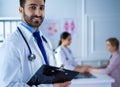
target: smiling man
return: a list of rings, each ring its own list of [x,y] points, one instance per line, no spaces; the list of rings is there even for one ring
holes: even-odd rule
[[[45,11],[44,13],[45,5],[45,0],[20,0],[20,4],[19,11],[21,15],[22,19],[21,23],[18,25],[16,29],[17,29],[11,36],[6,39],[0,49],[0,87],[31,87],[27,83],[36,72],[43,64],[50,65],[54,65],[53,53],[51,50],[51,44],[49,40],[45,37],[39,29],[39,27],[42,23],[44,19]],[[34,84],[32,87],[66,87],[70,85],[70,82],[65,82],[65,83],[47,84],[40,84],[36,86]],[[43,78],[41,78],[41,81],[45,79]],[[48,47],[49,44],[49,49]]]

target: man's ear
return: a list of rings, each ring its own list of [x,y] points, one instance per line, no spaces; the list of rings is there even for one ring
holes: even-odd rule
[[[19,7],[19,11],[22,16],[23,11],[23,7]]]

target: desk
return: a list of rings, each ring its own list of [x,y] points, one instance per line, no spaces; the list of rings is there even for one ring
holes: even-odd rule
[[[95,76],[97,77],[95,78],[87,78],[89,79],[85,78],[77,79],[72,80],[72,83],[70,87],[113,87],[111,86],[114,81],[115,80],[110,77],[106,75],[96,74],[92,74]]]

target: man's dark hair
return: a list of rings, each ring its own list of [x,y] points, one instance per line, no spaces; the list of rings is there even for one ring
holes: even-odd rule
[[[22,7],[24,7],[26,0],[19,0],[21,8]],[[45,2],[46,0],[43,1]]]

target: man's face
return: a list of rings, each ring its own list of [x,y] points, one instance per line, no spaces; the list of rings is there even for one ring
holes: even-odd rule
[[[26,0],[24,7],[20,7],[20,10],[19,8],[21,15],[22,13],[22,20],[27,24],[35,29],[39,29],[38,28],[42,23],[44,19],[44,11],[45,5],[44,0]]]

